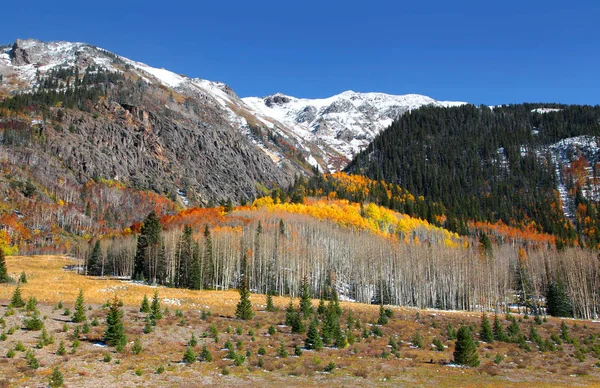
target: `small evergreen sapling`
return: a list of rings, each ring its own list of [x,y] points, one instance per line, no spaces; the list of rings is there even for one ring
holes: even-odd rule
[[[74,311],[72,321],[76,323],[78,323],[83,322],[87,320],[85,312],[84,297],[83,291],[84,290],[80,289],[78,296],[75,302]]]
[[[321,350],[323,347],[323,343],[318,331],[318,322],[316,318],[311,321],[308,330],[307,337],[305,341],[305,349]]]
[[[11,307],[17,308],[21,308],[25,306],[25,302],[23,299],[21,292],[20,285],[17,285],[17,286],[14,291],[9,305]]]
[[[267,293],[266,302],[266,311],[269,312],[275,312],[276,310],[275,305],[274,307],[272,293],[270,292]]]
[[[483,314],[482,317],[481,321],[480,338],[482,341],[489,343],[493,343],[494,341],[494,334],[491,327],[490,323],[486,314]]]
[[[121,351],[125,345],[127,341],[122,320],[121,319],[121,310],[118,303],[118,299],[116,295],[110,307],[106,320],[107,327],[104,333],[104,340],[109,346],[113,346],[118,350],[116,351]]]
[[[54,388],[58,387],[62,387],[64,383],[64,377],[58,366],[54,368],[53,372],[49,378],[49,383],[50,387]]]
[[[456,364],[474,367],[478,366],[480,363],[477,351],[477,345],[473,339],[471,331],[468,326],[461,326],[457,333],[456,347],[454,353],[454,361]]]
[[[191,364],[195,362],[196,360],[196,356],[193,350],[190,346],[187,346],[183,356],[183,362],[185,362],[187,364]]]
[[[154,322],[155,321],[162,319],[163,315],[161,311],[160,302],[158,295],[158,291],[155,291],[152,302],[151,307],[151,318]]]
[[[239,291],[240,295],[240,300],[236,308],[236,312],[235,314],[237,319],[245,320],[249,320],[254,317],[254,313],[252,310],[252,305],[250,301],[250,292],[247,286],[246,276],[242,276],[242,280]]]
[[[147,314],[151,312],[150,305],[149,301],[146,294],[144,294],[144,297],[142,303],[141,302],[140,312]]]

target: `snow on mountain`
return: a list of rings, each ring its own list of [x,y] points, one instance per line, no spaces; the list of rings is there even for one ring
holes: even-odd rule
[[[538,113],[542,114],[546,113],[557,112],[561,111],[561,109],[553,108],[537,108],[530,111],[533,113]]]
[[[332,97],[320,99],[308,99],[292,97],[279,93],[262,98],[254,97],[248,97],[242,99],[255,114],[262,115],[285,125],[295,134],[302,139],[324,144],[338,152],[343,159],[351,159],[353,155],[368,145],[375,135],[388,126],[397,118],[405,112],[427,105],[443,106],[445,107],[466,104],[462,102],[438,101],[426,96],[416,94],[398,95],[393,95],[382,93],[362,93],[351,91],[346,91]],[[327,163],[326,167],[330,170],[338,170],[344,165]]]
[[[8,82],[0,82],[0,92],[30,91],[36,87],[38,74],[42,75],[51,69],[76,66],[83,70],[92,64],[111,71],[128,72],[148,83],[158,83],[188,98],[199,99],[221,111],[224,119],[246,136],[276,163],[281,166],[282,160],[289,160],[299,169],[317,168],[323,171],[337,171],[345,167],[355,153],[366,147],[373,138],[402,114],[425,105],[454,106],[466,104],[462,102],[440,101],[419,94],[393,95],[381,93],[362,93],[347,91],[328,98],[316,99],[296,98],[279,93],[262,98],[253,97],[239,98],[231,88],[225,84],[178,74],[162,68],[157,68],[116,55],[85,43],[59,42],[42,42],[35,40],[19,40],[12,46],[6,46],[0,50],[0,72]]]

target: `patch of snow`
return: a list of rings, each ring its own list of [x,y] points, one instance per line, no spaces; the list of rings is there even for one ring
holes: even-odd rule
[[[561,111],[561,109],[553,108],[537,108],[530,111],[533,113],[538,113],[542,114],[546,113],[557,112]]]

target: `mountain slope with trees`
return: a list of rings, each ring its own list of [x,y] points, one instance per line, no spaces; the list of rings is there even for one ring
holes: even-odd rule
[[[597,152],[583,153],[577,146],[565,152],[566,158],[558,158],[552,146],[561,141],[584,136],[595,137],[600,135],[600,107],[533,104],[493,107],[467,105],[447,108],[425,107],[403,115],[386,130],[379,134],[365,150],[358,154],[348,167],[347,171],[366,175],[371,178],[398,184],[415,195],[444,205],[447,210],[446,227],[458,231],[467,220],[497,222],[525,227],[534,223],[537,229],[555,235],[560,244],[578,242],[582,245],[596,246],[599,241],[596,234],[598,223],[593,195],[596,191]],[[575,215],[572,226],[567,217],[572,209]],[[566,195],[559,195],[562,187]],[[573,199],[570,210],[568,200]]]

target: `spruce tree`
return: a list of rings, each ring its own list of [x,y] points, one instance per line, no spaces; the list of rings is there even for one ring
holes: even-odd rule
[[[141,302],[140,312],[145,313],[150,313],[151,309],[150,308],[150,304],[146,294],[144,294],[144,297],[142,303]]]
[[[191,364],[195,362],[196,360],[196,355],[191,346],[187,346],[183,356],[183,362],[185,362],[187,364]]]
[[[494,339],[494,334],[492,330],[492,328],[488,319],[487,315],[484,313],[481,320],[480,337],[481,340],[488,343],[493,343]]]
[[[158,291],[156,290],[154,294],[151,306],[151,311],[150,315],[152,320],[156,321],[162,319],[163,315],[161,311],[160,302],[158,295]]]
[[[493,326],[493,331],[494,339],[498,341],[506,342],[508,339],[500,322],[499,318],[497,314],[495,314]]]
[[[272,312],[276,311],[276,309],[273,303],[272,293],[270,292],[267,293],[266,302],[266,311],[268,312]]]
[[[319,324],[316,316],[311,322],[308,329],[307,337],[305,341],[305,345],[306,349],[322,350],[323,346],[323,342],[319,334],[318,327]]]
[[[121,351],[127,342],[123,323],[121,319],[121,310],[117,296],[115,295],[114,299],[109,308],[109,312],[106,319],[106,323],[107,327],[104,333],[104,341],[110,346],[114,346],[119,351]]]
[[[211,362],[213,359],[213,357],[211,353],[208,349],[206,344],[204,345],[203,346],[200,355],[200,359],[203,361],[207,362]]]
[[[132,278],[137,279],[144,279],[148,280],[150,275],[149,271],[148,264],[155,255],[159,255],[160,251],[161,233],[162,228],[157,213],[153,210],[145,219],[138,238],[136,252],[134,260],[134,269]]]
[[[25,306],[25,302],[22,297],[20,286],[18,284],[11,298],[11,301],[9,305],[10,307],[19,308],[23,307]]]
[[[323,295],[321,295],[321,296],[317,310],[317,313],[320,315],[322,315],[326,312],[326,308]]]
[[[285,324],[285,325],[290,326],[293,324],[295,309],[291,297],[288,305],[286,309]]]
[[[571,301],[567,294],[562,282],[560,279],[556,282],[552,282],[548,285],[546,295],[547,314],[558,317],[573,317],[573,310]]]
[[[511,340],[516,341],[521,335],[521,331],[519,326],[515,318],[516,317],[510,316],[511,323],[507,329],[508,334]]]
[[[214,280],[214,269],[215,271],[213,252],[213,247],[210,229],[205,224],[204,235],[204,254],[202,262],[204,267],[203,270],[203,274],[204,288],[208,289],[212,288]]]
[[[295,311],[292,316],[291,325],[290,323],[292,333],[302,333],[306,330],[300,311]]]
[[[84,299],[83,289],[80,289],[78,296],[75,302],[73,318],[72,319],[73,322],[78,323],[83,322],[87,320],[85,312]]]
[[[62,387],[64,383],[64,377],[58,366],[56,366],[53,371],[49,378],[49,386],[53,388]]]
[[[5,255],[3,249],[0,248],[0,283],[6,283],[10,282],[11,279],[8,275],[6,264]]]
[[[311,301],[310,290],[310,285],[306,277],[304,277],[301,286],[301,290],[300,309],[306,318],[307,317],[314,312]]]
[[[480,363],[477,351],[477,347],[475,342],[473,339],[471,331],[468,326],[461,326],[458,331],[457,336],[456,345],[454,353],[454,361],[456,364],[474,367],[478,366]]]
[[[239,291],[240,295],[240,300],[237,306],[235,315],[237,319],[248,320],[254,318],[254,313],[252,310],[252,305],[250,301],[250,292],[247,286],[246,277],[247,276],[243,275],[242,280]]]
[[[101,251],[100,240],[96,240],[94,247],[89,257],[87,265],[87,274],[93,276],[97,276],[101,275]]]
[[[384,304],[380,304],[378,323],[380,325],[384,325],[388,323],[388,318],[383,305]]]

